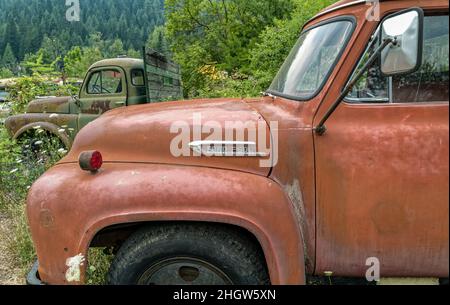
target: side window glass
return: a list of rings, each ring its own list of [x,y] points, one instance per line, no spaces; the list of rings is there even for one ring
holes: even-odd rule
[[[431,16],[425,18],[424,31],[423,61],[420,69],[416,72],[408,75],[393,77],[392,86],[392,101],[395,103],[420,102],[427,102],[448,101],[449,91],[449,20],[448,16]]]
[[[114,70],[104,70],[106,71],[102,71],[102,93],[111,94],[117,94],[122,92],[122,73],[119,72]]]
[[[426,16],[424,24],[424,34],[423,59],[422,64],[419,70],[410,74],[388,78],[382,76],[378,60],[373,64],[351,92],[346,99],[350,102],[367,103],[412,103],[425,102],[448,101],[449,87],[448,88],[449,74],[449,23],[448,16]],[[357,71],[361,68],[376,48],[377,41],[374,41],[367,49],[358,66]]]
[[[347,98],[349,101],[362,102],[370,102],[374,103],[379,102],[389,102],[389,78],[382,77],[379,60],[376,60],[367,71],[355,86]],[[373,54],[377,47],[379,39],[377,37],[369,46],[365,52],[363,57],[356,71],[358,73],[364,65]]]
[[[101,72],[96,72],[91,75],[87,88],[87,93],[92,94],[101,94]]]
[[[144,72],[141,70],[132,70],[131,75],[132,80],[132,84],[135,86],[143,86],[145,85],[144,76]]]
[[[331,45],[329,46],[325,46],[319,50],[314,62],[310,64],[310,69],[306,73],[297,86],[297,90],[300,91],[308,92],[309,94],[313,94],[315,90],[319,87],[321,83],[326,76],[328,72],[328,67],[332,66],[335,60],[337,54],[339,53],[340,47],[339,45]]]
[[[87,94],[117,94],[122,92],[122,73],[115,70],[106,70],[102,71],[94,72],[91,76],[87,88]]]

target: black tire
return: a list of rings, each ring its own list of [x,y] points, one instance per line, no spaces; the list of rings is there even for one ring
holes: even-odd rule
[[[266,285],[270,283],[264,257],[260,247],[253,238],[236,229],[218,225],[196,224],[164,224],[160,225],[150,225],[132,235],[120,248],[111,266],[108,276],[108,285],[178,285],[182,284],[197,285],[209,285],[213,284],[224,285]]]

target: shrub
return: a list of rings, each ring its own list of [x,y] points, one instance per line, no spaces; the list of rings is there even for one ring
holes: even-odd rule
[[[0,79],[11,78],[15,75],[9,70],[10,69],[5,68],[0,68]]]
[[[13,101],[12,110],[14,114],[21,113],[25,112],[27,105],[38,96],[67,96],[78,91],[76,87],[70,85],[60,86],[52,82],[48,79],[40,76],[34,76],[30,77],[26,77],[18,78],[15,82],[15,84],[9,87],[8,91],[10,95],[10,100]]]

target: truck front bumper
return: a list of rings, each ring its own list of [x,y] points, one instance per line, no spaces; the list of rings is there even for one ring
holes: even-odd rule
[[[41,281],[41,280],[39,276],[39,271],[38,273],[39,264],[37,260],[33,265],[32,269],[30,271],[27,276],[26,281],[27,285],[36,286],[46,285]]]

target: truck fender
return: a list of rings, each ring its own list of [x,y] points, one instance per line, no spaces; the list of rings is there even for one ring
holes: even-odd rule
[[[72,258],[86,259],[89,247],[95,236],[104,229],[118,225],[155,222],[190,222],[217,223],[237,226],[253,234],[259,242],[265,256],[272,284],[305,284],[304,247],[299,225],[295,218],[292,205],[280,186],[270,178],[237,171],[175,165],[106,163],[98,174],[94,174],[80,170],[78,163],[58,164],[46,173],[34,184],[29,193],[27,210],[33,238],[37,250],[40,266],[39,272],[42,279],[53,284],[82,284],[85,279],[86,264],[79,264],[79,278],[69,280],[64,275],[67,271],[66,262]]]
[[[71,142],[69,137],[66,132],[61,133],[60,131],[59,133],[60,128],[56,125],[51,123],[45,122],[35,122],[26,125],[22,127],[14,134],[13,139],[16,140],[20,139],[26,132],[30,131],[39,126],[40,127],[54,136],[58,137],[69,150],[71,146]]]

